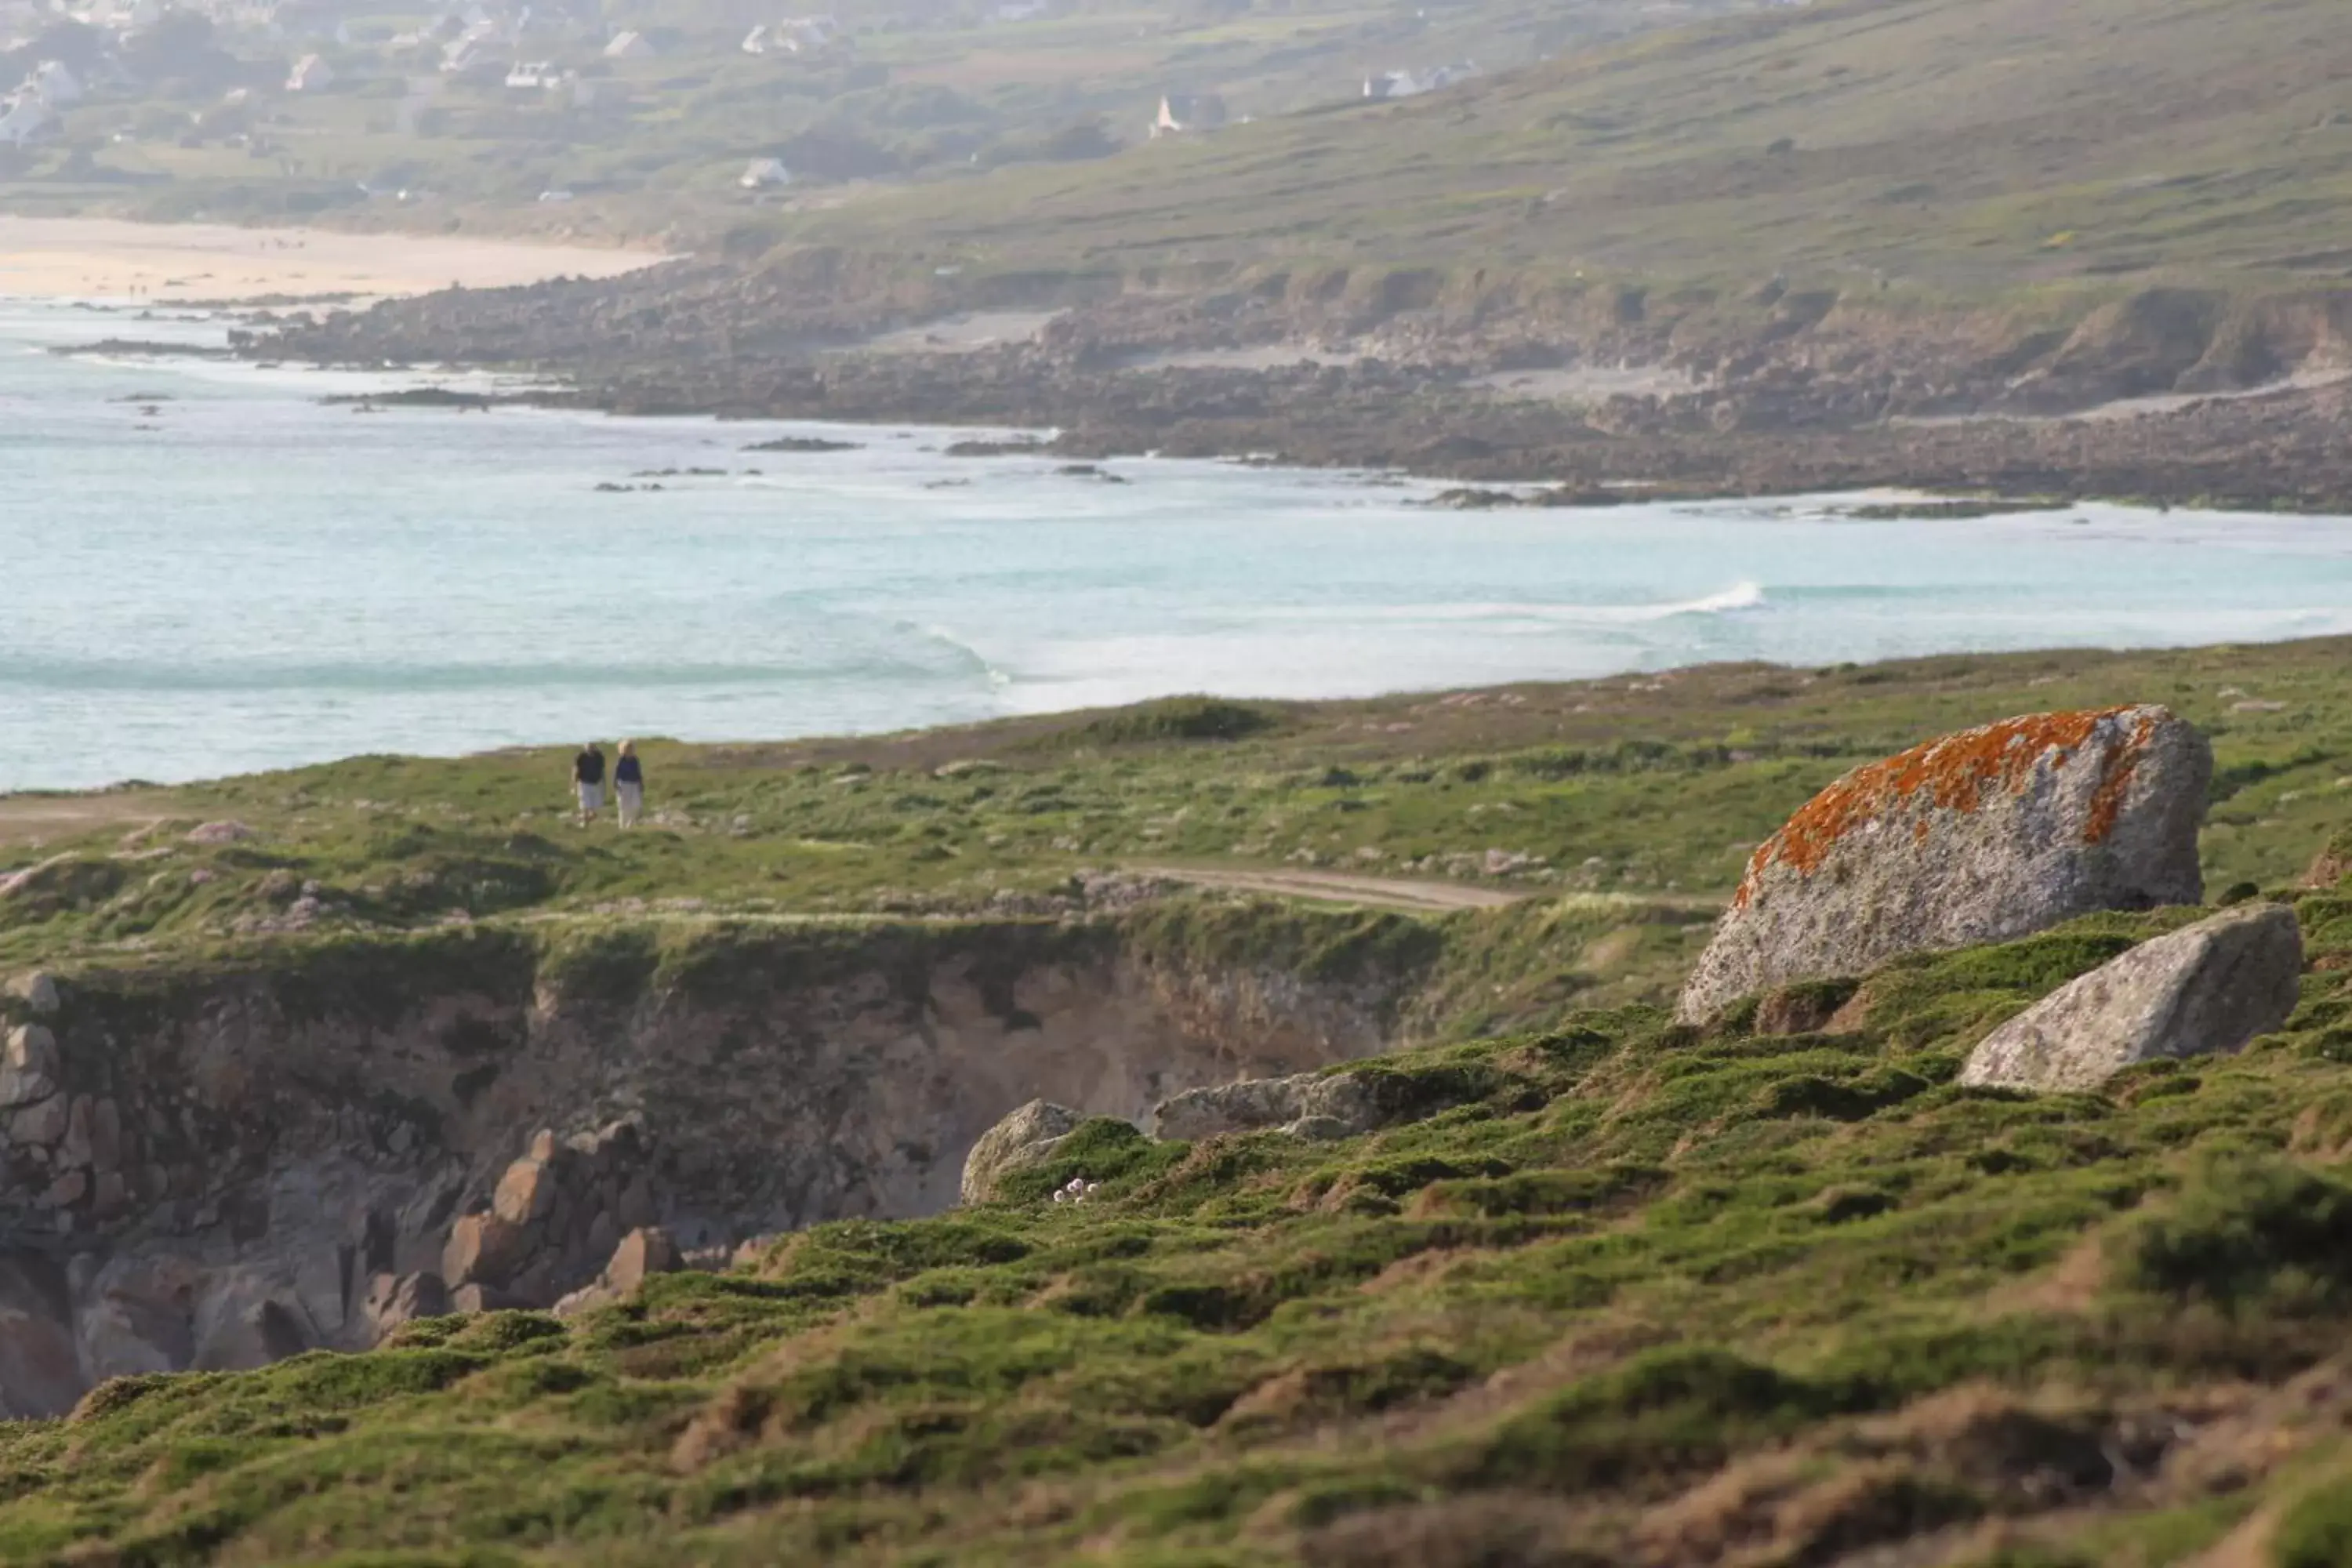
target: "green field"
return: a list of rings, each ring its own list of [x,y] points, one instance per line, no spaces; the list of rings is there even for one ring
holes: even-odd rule
[[[2352,233],[2342,215],[2352,186],[2352,112],[2341,91],[2352,40],[2331,0],[1822,0],[1574,52],[1491,82],[1395,105],[1344,104],[1080,168],[1006,170],[980,184],[924,188],[809,217],[801,236],[859,246],[912,233],[956,238],[1004,265],[1431,268],[1752,289],[1774,276],[1938,299],[2162,279],[2281,289],[2338,284],[2352,269]]]
[[[817,1226],[722,1272],[663,1276],[640,1298],[566,1321],[531,1311],[416,1322],[375,1353],[106,1384],[68,1420],[0,1426],[0,1560],[31,1563],[1033,1563],[1381,1565],[1952,1563],[2011,1568],[2213,1563],[2318,1568],[2349,1560],[2352,1278],[2352,888],[2301,889],[2303,870],[2352,815],[2352,707],[2338,641],[2154,653],[1958,658],[1811,671],[1739,667],[1573,685],[1295,706],[1193,701],[864,741],[648,750],[658,826],[625,837],[564,821],[560,752],[439,762],[376,758],[191,788],[0,800],[0,866],[42,868],[0,903],[0,968],[192,974],[223,963],[331,979],[337,952],[399,954],[638,927],[677,951],[781,920],[873,931],[962,917],[1044,921],[1075,871],[1161,865],[1299,873],[1338,868],[1528,893],[1519,906],[1429,918],[1174,892],[1140,919],[1238,962],[1324,969],[1415,953],[1436,977],[1416,1045],[1375,1062],[1404,1123],[1331,1144],[1266,1133],[1161,1144],[1096,1121],[995,1204],[922,1220]],[[1839,1033],[1769,1036],[1745,1008],[1705,1030],[1671,1027],[1662,1008],[1748,846],[1842,768],[1948,728],[2028,710],[2139,700],[2168,701],[2211,734],[2219,762],[2205,847],[2210,897],[2294,900],[2313,961],[2291,1026],[2235,1058],[2135,1070],[2100,1093],[2038,1099],[1954,1086],[1969,1044],[2036,995],[2194,911],[2101,916],[1999,948],[1903,961],[1862,982]],[[190,846],[180,829],[227,818],[254,830],[237,844]],[[301,931],[269,932],[299,894],[327,911]],[[1082,1206],[1045,1201],[1073,1175],[1102,1184]],[[1490,849],[1530,858],[1486,877]]]

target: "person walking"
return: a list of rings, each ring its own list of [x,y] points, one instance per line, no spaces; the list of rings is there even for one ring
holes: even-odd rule
[[[636,825],[642,813],[644,792],[643,773],[633,739],[620,742],[614,772],[618,826],[625,829]]]
[[[590,742],[575,756],[572,775],[575,789],[578,809],[577,823],[583,827],[594,818],[602,807],[605,773],[605,758],[594,742]]]

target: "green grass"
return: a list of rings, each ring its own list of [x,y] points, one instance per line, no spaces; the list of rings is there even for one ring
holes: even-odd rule
[[[1820,1563],[1937,1530],[1988,1563],[2175,1563],[2258,1521],[2273,1568],[2344,1561],[2343,1342],[2352,1316],[2352,888],[2292,886],[2347,816],[2352,743],[2341,641],[2147,654],[2048,654],[1793,672],[1754,668],[1352,704],[1175,704],[869,740],[646,751],[665,826],[625,837],[562,821],[561,755],[372,759],[176,790],[0,804],[0,865],[56,863],[0,905],[0,965],[89,975],[73,1005],[134,1034],[232,968],[284,1016],[395,1008],[421,989],[596,996],[765,985],[951,953],[983,966],[1115,942],[1172,961],[1385,986],[1412,1047],[1367,1065],[1395,1124],[1337,1143],[1262,1133],[1181,1144],[1093,1121],[992,1205],[923,1219],[816,1226],[727,1272],[662,1276],[638,1299],[564,1321],[533,1312],[411,1323],[378,1352],[107,1384],[68,1420],[0,1424],[0,1561],[30,1563],[974,1563],[1635,1564]],[[1673,1026],[1664,1007],[1750,842],[1835,771],[1940,730],[2036,707],[2163,699],[2210,730],[2220,761],[2207,875],[2294,900],[2314,962],[2290,1026],[2233,1058],[2152,1065],[2096,1093],[2039,1098],[1957,1086],[1967,1048],[2000,1018],[2196,910],[2103,915],[2000,947],[1907,959],[1862,982],[1855,1033],[1763,1036],[1748,1008],[1705,1030]],[[1507,847],[1544,859],[1480,881],[1540,896],[1443,919],[1195,894],[1076,916],[1076,871],[1169,860],[1298,871],[1297,845],[1333,866],[1388,869]],[[30,836],[67,803],[117,816],[45,844]],[[271,933],[310,881],[326,912],[307,931]],[[227,818],[256,837],[197,847],[184,828]],[[1101,1184],[1083,1205],[1046,1198],[1075,1175]]]
[[[0,1426],[0,1559],[130,1562],[352,1562],[369,1550],[434,1562],[1380,1562],[1379,1537],[1423,1531],[1423,1563],[1470,1563],[1499,1518],[1538,1533],[1572,1518],[1594,1562],[1716,1561],[1652,1555],[1658,1530],[1759,1529],[1791,1560],[1982,1518],[2116,1531],[2145,1514],[2151,1538],[2199,1539],[2176,1515],[2198,1497],[2110,1493],[2112,1455],[2150,1463],[2227,1411],[2261,1422],[2260,1390],[2335,1355],[2343,1334],[2341,1177],[2314,1161],[2300,1113],[2352,1088],[2320,1025],[2352,1006],[2334,972],[2312,976],[2297,1026],[2231,1060],[2197,1064],[2188,1089],[2032,1099],[1952,1086],[1970,1026],[1940,1024],[1936,1003],[1958,993],[2019,1005],[2102,951],[2064,933],[1925,964],[1858,1036],[1774,1037],[1673,1027],[1653,1008],[1574,1016],[1554,1029],[1404,1053],[1382,1069],[1448,1086],[1403,1126],[1332,1145],[1264,1134],[1161,1146],[1096,1122],[1003,1203],[927,1220],[818,1226],[730,1273],[662,1277],[640,1299],[567,1324],[533,1313],[418,1322],[368,1356],[307,1355],[259,1372],[142,1378],[106,1385],[69,1421]],[[2333,1562],[2342,1510],[2324,1492],[2291,1513],[2278,1563]],[[2247,1481],[2296,1486],[2323,1434],[2278,1416],[2271,1456]],[[1779,1476],[1769,1509],[1720,1478],[1762,1467]],[[1102,1184],[1078,1208],[1042,1201],[1067,1173]],[[2109,1265],[2057,1289],[2086,1247]],[[2087,929],[2160,930],[2169,917],[2129,917]]]
[[[2347,46],[2329,0],[2094,0],[2056,7],[2028,0],[1826,0],[1652,33],[1568,54],[1477,87],[1392,105],[1349,104],[1072,169],[1031,167],[809,215],[797,232],[808,239],[869,247],[949,235],[990,264],[1223,268],[1260,290],[1363,295],[1401,283],[1440,309],[1484,304],[1604,325],[1613,314],[1679,315],[1704,302],[1719,323],[1765,322],[1770,301],[1741,300],[1778,274],[1858,311],[2001,295],[2021,318],[2071,311],[2069,291],[2168,280],[2276,289],[2333,285],[2352,259],[2339,214],[2352,182],[2352,132],[2335,86]]]

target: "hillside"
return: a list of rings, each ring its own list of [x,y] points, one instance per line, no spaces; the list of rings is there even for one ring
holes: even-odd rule
[[[811,216],[801,234],[853,246],[917,234],[1007,265],[1439,267],[1755,288],[1773,277],[1972,297],[2072,280],[2183,279],[2247,288],[2337,282],[2352,270],[2352,237],[2340,216],[2352,182],[2352,37],[2327,0],[1828,0],[1642,36],[1402,104],[1349,104],[1161,147],[1080,170],[1012,170],[978,184],[910,192]]]
[[[1004,164],[1099,159],[1146,139],[1162,94],[1214,94],[1233,118],[1286,113],[1360,95],[1367,77],[1391,69],[1500,68],[1656,24],[1658,16],[1624,0],[1470,0],[1418,7],[1384,0],[1305,0],[1274,5],[1052,2],[1023,5],[865,5],[799,17],[749,5],[488,5],[462,16],[425,5],[314,5],[271,18],[226,5],[181,7],[164,20],[79,5],[69,20],[0,12],[0,97],[53,59],[73,71],[78,88],[0,132],[0,205],[14,210],[261,222],[294,216],[428,233],[447,227],[702,243],[735,226],[878,184],[965,179]],[[740,179],[751,160],[781,159],[791,180],[746,187]],[[1732,8],[1749,0],[1707,0],[1667,12],[1676,18]],[[296,84],[292,67],[307,58],[323,63],[318,78]]]
[[[2352,186],[2352,39],[2326,0],[1828,0],[1672,25],[1397,102],[1351,100],[1158,141],[1083,163],[1004,167],[763,214],[730,231],[724,255],[614,282],[434,297],[321,322],[280,323],[248,346],[262,358],[519,366],[572,377],[581,400],[614,410],[1024,425],[1055,429],[1070,457],[1150,451],[1402,468],[1461,479],[1550,481],[1571,502],[1633,480],[1695,493],[1803,493],[1874,486],[2352,510],[2352,462],[2338,437],[2352,390],[2352,235],[2341,216]]]
[[[2347,1556],[2352,1101],[2352,888],[2305,884],[2342,874],[2352,729],[2334,641],[2158,653],[1957,658],[1805,671],[1748,667],[1336,704],[1178,703],[901,736],[734,748],[649,747],[653,826],[619,837],[562,820],[560,753],[352,762],[212,785],[0,799],[0,959],[11,1097],[46,1069],[68,1086],[12,1113],[0,1264],[0,1395],[71,1413],[0,1424],[0,1561],[30,1563],[1308,1563],[1322,1568],[1743,1564],[2330,1567]],[[2218,763],[2202,847],[2210,898],[2292,903],[2309,960],[2294,1016],[2241,1057],[2138,1068],[2096,1092],[2037,1097],[1954,1083],[1969,1046],[2029,1001],[2197,911],[2096,915],[2005,945],[1922,958],[1677,1028],[1664,1009],[1748,847],[1836,772],[1927,734],[2014,711],[2161,699],[2208,731]],[[576,1226],[589,1152],[688,1240],[691,1267],[570,1309],[397,1313],[364,1276],[416,1268],[408,1231],[478,1203]],[[1375,1084],[1389,1124],[1323,1141],[1272,1131],[1157,1141],[1100,1118],[983,1204],[939,1212],[972,1130],[1032,1093],[1126,1117],[1135,1091],[1325,1064]],[[1437,917],[1349,908],[1337,872],[1374,887],[1458,883],[1521,900]],[[1334,874],[1320,906],[1184,889],[1188,873]],[[73,1392],[53,1350],[58,1304],[121,1377]],[[52,1147],[65,1173],[37,1201],[27,1158]],[[29,1118],[87,1099],[60,1142]],[[565,1170],[551,1209],[515,1182]]]

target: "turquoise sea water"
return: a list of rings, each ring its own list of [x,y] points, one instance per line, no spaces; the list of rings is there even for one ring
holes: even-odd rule
[[[2283,637],[2352,629],[2352,521],[2157,514],[2107,507],[1957,522],[1858,522],[1826,503],[1729,503],[1464,514],[1418,506],[1437,486],[1366,476],[1134,458],[1104,465],[1127,484],[1059,473],[1053,460],[946,457],[954,432],[623,419],[543,411],[355,413],[319,397],[384,381],[187,361],[106,363],[44,352],[108,335],[218,340],[220,323],[153,322],[0,300],[0,789],[203,777],[377,750],[438,753],[635,733],[715,739],[887,730],[1194,691],[1312,697],[1574,676],[1748,658],[1814,663],[1932,651]],[[864,445],[837,454],[748,453],[746,446],[786,433],[835,435]],[[634,479],[643,469],[724,468],[724,477]],[[597,484],[663,484],[659,492],[599,493]]]

